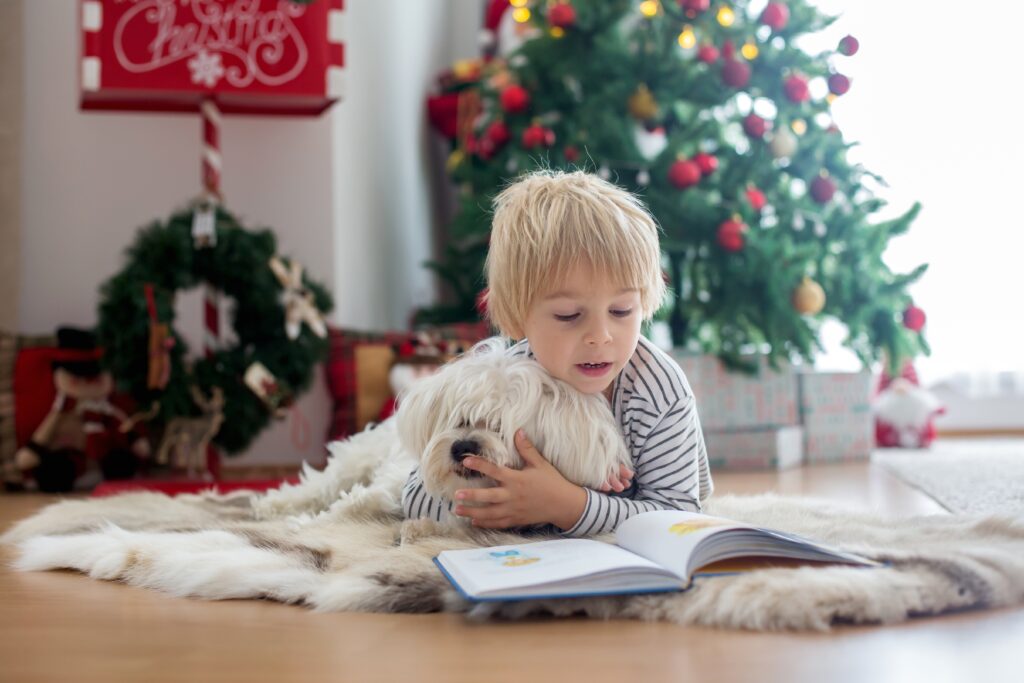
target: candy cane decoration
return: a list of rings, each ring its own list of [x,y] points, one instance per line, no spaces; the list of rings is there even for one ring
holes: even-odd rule
[[[220,190],[221,158],[219,143],[219,132],[222,119],[220,112],[214,101],[207,99],[201,103],[201,110],[203,125],[202,174],[204,190],[210,199],[220,202],[222,198]]]
[[[204,193],[208,199],[216,204],[223,200],[220,189],[221,167],[221,156],[219,146],[219,135],[221,120],[221,114],[216,104],[209,98],[201,103],[201,111],[203,127],[203,137],[201,162]],[[208,284],[204,288],[204,351],[206,358],[211,358],[220,345],[219,292]]]

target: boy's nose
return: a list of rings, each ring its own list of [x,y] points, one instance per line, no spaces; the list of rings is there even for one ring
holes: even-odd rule
[[[594,346],[607,343],[611,341],[611,336],[608,328],[604,325],[599,325],[590,329],[585,336],[585,342],[589,345]]]

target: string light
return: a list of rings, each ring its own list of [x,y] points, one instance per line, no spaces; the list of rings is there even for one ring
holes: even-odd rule
[[[525,7],[518,7],[513,12],[513,17],[516,22],[520,23],[524,23],[529,21],[531,14],[530,10]]]
[[[528,4],[528,0],[509,0],[509,4],[514,7],[519,8],[524,7]]]
[[[659,9],[659,4],[657,0],[644,0],[639,7],[641,14],[649,18],[655,16]]]
[[[686,25],[678,37],[678,42],[681,47],[685,49],[690,49],[694,47],[696,43],[696,38],[692,28],[690,25]]]
[[[717,14],[717,20],[722,26],[727,27],[732,26],[735,20],[735,12],[727,5],[723,5],[719,10]]]
[[[747,41],[741,49],[741,53],[744,58],[748,60],[753,60],[759,55],[759,49],[753,41]]]
[[[566,34],[563,28],[556,26],[552,26],[549,30],[550,35],[554,38],[561,38]]]
[[[807,129],[807,125],[805,121],[801,119],[796,119],[791,122],[791,127],[794,133],[798,135],[803,135]]]

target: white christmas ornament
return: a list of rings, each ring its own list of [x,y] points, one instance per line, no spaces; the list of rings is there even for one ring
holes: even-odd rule
[[[774,135],[769,145],[772,155],[776,158],[791,158],[797,149],[798,143],[796,136],[786,128],[780,128]]]

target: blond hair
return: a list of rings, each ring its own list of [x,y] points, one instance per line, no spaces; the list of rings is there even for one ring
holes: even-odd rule
[[[616,286],[639,289],[643,319],[648,321],[662,304],[666,289],[662,273],[658,229],[654,219],[639,200],[627,191],[594,175],[579,171],[541,170],[524,175],[495,197],[490,245],[485,267],[488,284],[487,311],[491,321],[505,336],[520,337],[530,307],[539,295],[557,286],[573,267],[582,265],[611,278]]]

